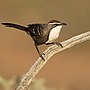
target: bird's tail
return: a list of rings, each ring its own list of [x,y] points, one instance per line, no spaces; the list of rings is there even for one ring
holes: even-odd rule
[[[19,29],[24,31],[28,31],[28,28],[17,24],[9,23],[0,23],[6,26],[7,27],[11,27]]]

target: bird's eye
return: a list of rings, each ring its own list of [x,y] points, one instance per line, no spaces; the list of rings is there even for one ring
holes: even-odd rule
[[[59,26],[58,25],[58,24],[54,24],[53,27]]]

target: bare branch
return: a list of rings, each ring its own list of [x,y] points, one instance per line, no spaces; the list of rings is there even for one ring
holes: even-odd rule
[[[29,70],[23,77],[21,81],[16,90],[28,90],[28,89],[36,75],[38,74],[41,69],[46,63],[50,58],[50,57],[59,52],[71,47],[75,45],[86,41],[86,40],[90,40],[90,31],[87,32],[76,36],[75,36],[69,39],[62,42],[60,43],[63,45],[63,49],[61,46],[53,45],[49,47],[42,53],[46,54],[44,55],[45,61],[43,60],[39,57],[39,58]]]

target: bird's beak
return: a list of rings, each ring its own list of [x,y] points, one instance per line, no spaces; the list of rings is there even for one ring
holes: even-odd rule
[[[60,23],[60,25],[68,25],[65,23]]]

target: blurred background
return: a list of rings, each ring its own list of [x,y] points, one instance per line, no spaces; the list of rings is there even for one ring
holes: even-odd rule
[[[58,41],[62,41],[70,38],[73,36],[86,32],[90,30],[90,0],[0,0],[0,23],[3,22],[11,22],[23,25],[26,25],[32,23],[47,23],[49,20],[54,19],[61,20],[59,21],[64,22],[68,24],[67,26],[64,26],[60,34]],[[46,85],[49,87],[54,87],[58,90],[90,90],[90,41],[86,41],[86,42],[77,45],[71,48],[57,54],[53,56],[50,60],[42,69],[39,73],[36,78],[44,78],[46,81]],[[11,28],[5,28],[4,26],[0,25],[0,76],[5,77],[3,78],[9,79],[13,77],[14,76],[22,76],[31,67],[38,57],[38,54],[33,44],[33,42],[30,36],[29,36],[24,32]],[[39,47],[41,51],[43,51],[48,47],[44,45],[43,45]]]

